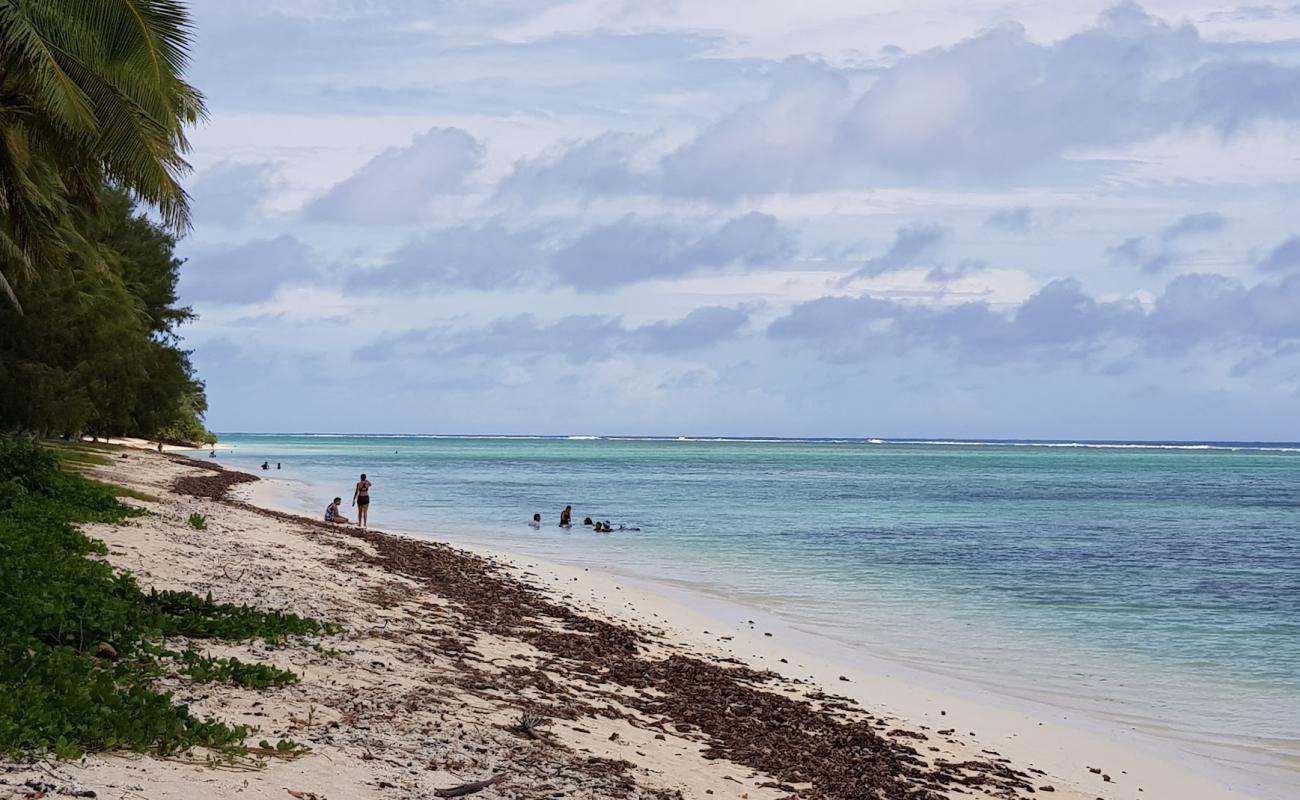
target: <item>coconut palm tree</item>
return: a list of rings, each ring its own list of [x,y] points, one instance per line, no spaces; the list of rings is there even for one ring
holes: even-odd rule
[[[0,0],[0,288],[17,304],[9,276],[20,279],[34,270],[53,268],[74,253],[94,260],[94,252],[76,232],[76,215],[95,212],[98,192],[105,183],[119,185],[156,209],[166,225],[179,232],[189,225],[188,199],[179,181],[188,172],[186,130],[206,114],[201,95],[183,79],[193,30],[185,6],[175,0]]]

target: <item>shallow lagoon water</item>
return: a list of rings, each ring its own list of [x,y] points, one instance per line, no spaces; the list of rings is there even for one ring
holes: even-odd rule
[[[463,437],[225,435],[221,462],[252,471],[264,460],[284,465],[270,476],[290,480],[295,510],[318,515],[334,494],[349,499],[358,472],[374,481],[372,525],[412,531],[428,531],[570,563],[590,563],[719,595],[765,609],[795,627],[935,673],[969,680],[1016,697],[1046,701],[1126,725],[1171,732],[1191,747],[1225,745],[1273,767],[1300,758],[1300,446],[1291,444],[932,442]],[[555,525],[563,505],[573,504],[575,521],[589,516],[642,530],[602,537],[580,527],[564,533]],[[544,515],[540,533],[525,525],[534,511]]]

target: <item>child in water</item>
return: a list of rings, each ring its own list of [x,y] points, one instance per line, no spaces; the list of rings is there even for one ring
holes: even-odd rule
[[[541,517],[540,513],[534,513],[532,519],[529,523],[529,526],[535,529],[540,529]]]

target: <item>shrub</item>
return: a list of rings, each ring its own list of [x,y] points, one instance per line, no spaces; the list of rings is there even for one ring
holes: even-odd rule
[[[190,514],[188,518],[188,524],[196,530],[206,530],[206,521],[205,516],[196,512]]]
[[[0,707],[0,755],[47,754],[73,759],[90,750],[121,749],[171,754],[202,745],[227,758],[299,755],[305,749],[291,742],[248,749],[243,743],[253,730],[197,717],[151,686],[152,680],[172,667],[198,681],[222,681],[257,687],[282,685],[297,679],[292,673],[270,666],[204,657],[189,649],[177,654],[165,649],[166,638],[284,641],[293,636],[334,632],[338,628],[292,614],[221,603],[186,592],[143,592],[130,574],[118,574],[107,564],[86,556],[106,554],[106,547],[77,530],[74,521],[119,521],[137,512],[117,502],[111,489],[60,470],[56,456],[30,442],[0,437],[0,587]]]

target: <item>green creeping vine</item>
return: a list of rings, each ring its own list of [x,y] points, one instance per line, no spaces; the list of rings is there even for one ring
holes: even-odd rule
[[[256,688],[283,685],[297,679],[293,673],[270,666],[204,656],[189,648],[176,654],[163,646],[169,637],[216,640],[259,640],[280,644],[296,636],[337,633],[338,627],[291,614],[220,603],[186,592],[143,592],[129,574],[116,574],[109,565],[87,556],[107,554],[104,545],[83,535],[74,522],[119,522],[141,513],[118,502],[112,490],[60,469],[59,458],[47,450],[25,440],[0,437],[0,755],[48,754],[72,760],[89,751],[117,749],[173,755],[198,747],[208,748],[219,761],[300,755],[306,749],[293,741],[246,747],[252,728],[197,717],[151,683],[170,668],[198,682],[229,682]]]

